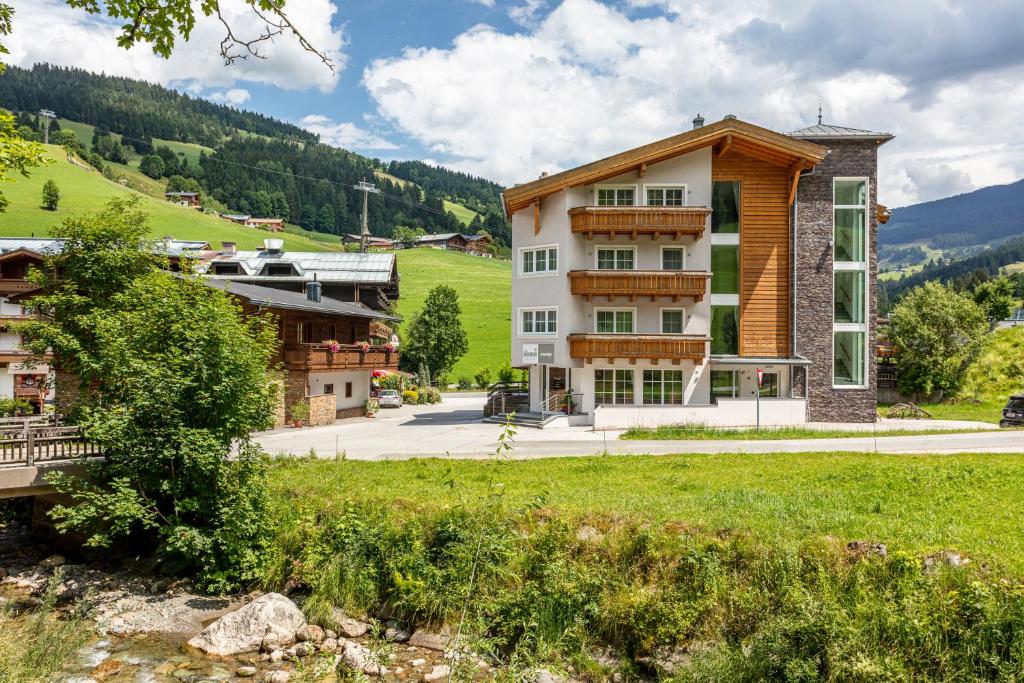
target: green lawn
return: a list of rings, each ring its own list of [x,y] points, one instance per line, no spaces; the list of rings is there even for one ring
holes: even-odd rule
[[[198,166],[200,153],[204,151],[208,154],[213,153],[213,149],[199,144],[152,138],[153,146],[166,146],[176,153],[186,158],[191,166]],[[90,147],[95,127],[91,125],[60,118],[59,122],[62,128],[71,130],[75,133],[79,140],[86,148]],[[141,157],[132,150],[129,154],[129,165],[137,167]],[[111,133],[114,138],[120,140],[121,136],[115,133]]]
[[[236,241],[241,249],[255,249],[269,233],[233,224],[228,221],[175,205],[138,192],[108,180],[91,168],[82,168],[68,163],[64,149],[51,145],[46,150],[54,163],[33,170],[29,178],[14,176],[12,182],[4,183],[2,189],[12,203],[0,216],[0,236],[44,236],[67,216],[100,209],[111,197],[140,196],[150,217],[151,232],[155,238],[170,235],[179,239],[208,241],[216,248],[221,241]],[[331,248],[324,242],[293,234],[284,234],[285,248],[298,251],[327,251]],[[40,208],[41,188],[46,179],[54,179],[62,195],[58,211],[52,212]]]
[[[464,206],[447,200],[443,200],[445,210],[450,211],[465,225],[468,226],[478,214],[470,209]]]
[[[959,455],[895,455],[810,453],[759,455],[755,454],[585,457],[495,463],[430,459],[391,462],[309,461],[278,466],[272,479],[275,489],[290,500],[316,501],[315,506],[341,510],[348,499],[412,512],[457,505],[463,497],[479,497],[491,476],[503,485],[505,502],[512,508],[527,504],[539,505],[553,518],[562,513],[585,517],[600,526],[631,520],[727,533],[747,531],[770,542],[804,542],[826,537],[885,542],[893,550],[921,552],[954,549],[1017,573],[1024,572],[1024,539],[1018,523],[1024,512],[1024,461],[1019,454]]]
[[[397,311],[407,321],[421,309],[429,289],[439,284],[449,284],[459,293],[463,325],[468,335],[469,351],[454,368],[451,377],[453,383],[463,376],[470,378],[482,367],[490,367],[493,374],[510,360],[511,266],[508,261],[476,257],[454,252],[423,248],[396,251],[401,281],[401,288]]]
[[[619,439],[628,440],[761,440],[852,438],[876,436],[882,438],[886,437],[933,434],[962,434],[981,430],[964,429],[960,430],[929,429],[927,421],[923,421],[920,429],[879,430],[875,432],[870,430],[834,429],[819,429],[795,427],[768,427],[757,430],[750,428],[719,428],[696,424],[667,425],[654,428],[634,427],[622,433]]]
[[[919,407],[925,410],[932,415],[933,419],[952,420],[965,420],[985,422],[993,424],[998,424],[1001,417],[1001,412],[1006,402],[1006,397],[995,399],[986,399],[979,403],[967,402],[952,402],[933,404],[919,404]],[[883,404],[878,406],[878,414],[883,417],[890,406]],[[928,420],[921,420],[921,428],[927,429]]]

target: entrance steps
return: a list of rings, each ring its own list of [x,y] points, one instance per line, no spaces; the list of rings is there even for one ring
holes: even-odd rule
[[[557,426],[565,426],[569,423],[565,414],[559,413],[518,412],[509,414],[499,414],[483,418],[483,421],[488,423],[505,424],[510,414],[511,416],[511,422],[518,427],[525,427],[541,429],[552,424],[557,422]]]

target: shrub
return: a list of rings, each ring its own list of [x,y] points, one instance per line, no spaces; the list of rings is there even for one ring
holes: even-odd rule
[[[478,388],[485,389],[491,384],[491,378],[492,376],[490,368],[484,367],[479,370],[474,376],[474,380]]]
[[[0,416],[7,417],[11,417],[19,415],[31,414],[33,406],[23,399],[0,397]]]
[[[399,372],[392,372],[378,379],[379,386],[383,389],[386,389],[398,391],[403,391],[405,384],[405,377],[403,373]]]
[[[433,387],[428,387],[420,392],[421,403],[435,404],[441,402],[441,391]]]
[[[458,381],[458,388],[461,390],[467,390],[473,388],[473,384],[468,377],[460,377]]]
[[[304,401],[298,401],[289,406],[289,412],[293,421],[300,421],[304,422],[308,420],[310,415],[310,409],[308,404]]]
[[[407,404],[414,405],[419,403],[419,393],[413,389],[409,389],[402,392],[403,402]]]
[[[963,390],[965,395],[977,398],[1005,399],[1008,395],[1024,391],[1024,326],[996,330],[987,337],[981,354],[967,370]]]
[[[498,382],[502,384],[509,384],[515,381],[515,374],[509,363],[506,363],[498,372]]]

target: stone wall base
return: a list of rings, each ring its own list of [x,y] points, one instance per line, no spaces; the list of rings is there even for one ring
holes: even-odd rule
[[[336,420],[337,409],[336,406],[336,398],[334,394],[323,395],[308,397],[308,401],[310,410],[309,424],[312,426],[319,426],[331,424]]]

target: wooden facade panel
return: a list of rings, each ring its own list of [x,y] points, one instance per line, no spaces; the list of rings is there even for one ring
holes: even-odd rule
[[[741,145],[712,160],[712,176],[715,181],[739,181],[741,197],[740,264],[740,333],[739,352],[742,356],[789,357],[791,257],[790,210],[788,199],[791,183],[790,174],[786,166],[778,164],[743,154],[746,150]]]

